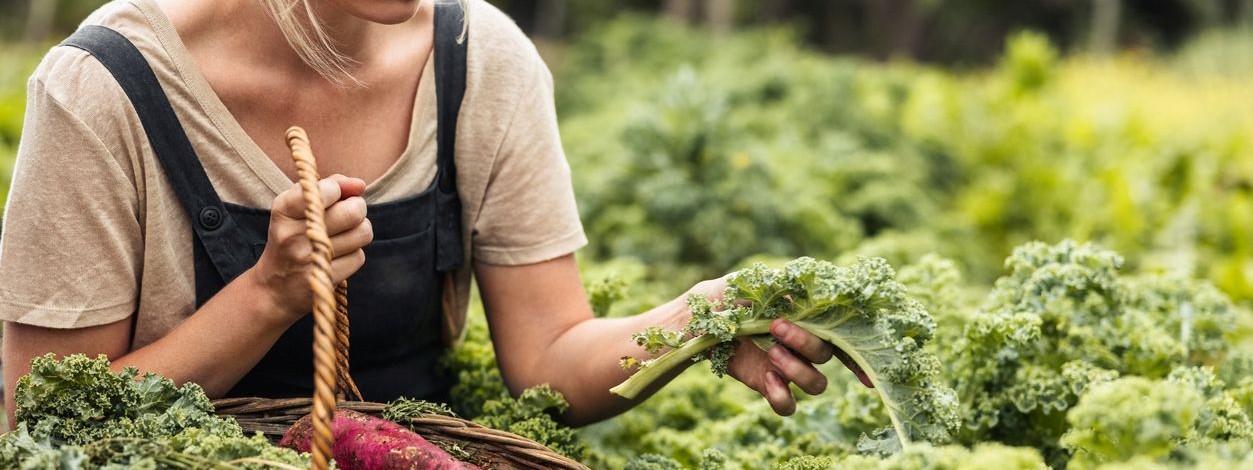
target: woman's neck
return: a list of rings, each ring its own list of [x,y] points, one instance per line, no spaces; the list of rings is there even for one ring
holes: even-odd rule
[[[339,53],[352,60],[353,63],[367,63],[372,58],[370,52],[381,50],[380,43],[386,39],[386,35],[382,34],[387,26],[357,17],[342,10],[329,2],[321,0],[312,0],[309,5],[313,8],[315,17],[319,19],[321,27]],[[234,0],[254,3],[258,0]],[[307,22],[307,15],[302,15],[301,20]]]
[[[225,46],[252,56],[255,61],[282,67],[292,74],[316,76],[316,72],[307,67],[289,43],[261,0],[228,0],[210,1],[156,0],[184,39],[203,38],[215,44]],[[321,27],[339,53],[349,59],[350,72],[355,74],[363,71],[389,55],[389,39],[406,34],[404,24],[414,24],[425,12],[421,11],[401,24],[388,25],[355,16],[324,0],[312,0],[310,3]],[[297,18],[307,25],[308,17],[301,12]],[[428,8],[426,0],[422,0],[423,8]]]

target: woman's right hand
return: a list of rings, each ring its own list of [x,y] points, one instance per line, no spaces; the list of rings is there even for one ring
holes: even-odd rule
[[[251,274],[282,313],[283,320],[293,323],[311,310],[311,294],[307,273],[312,267],[312,247],[306,235],[305,205],[300,187],[296,185],[276,197],[272,204],[267,243]],[[338,175],[334,175],[319,181],[319,189],[326,209],[325,216],[326,227],[333,248],[332,273],[333,282],[337,283],[347,278],[360,269],[366,259],[362,249],[373,240],[373,229],[367,216],[366,203],[361,196],[365,188],[364,180]]]

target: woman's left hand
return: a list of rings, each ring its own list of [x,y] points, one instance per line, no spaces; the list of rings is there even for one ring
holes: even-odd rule
[[[785,320],[775,319],[771,326],[771,333],[778,343],[764,351],[749,339],[738,339],[733,356],[728,364],[729,374],[763,396],[778,415],[788,416],[795,412],[796,400],[787,383],[794,383],[807,394],[819,394],[824,392],[828,384],[828,378],[814,366],[828,362],[832,357],[836,357],[868,387],[872,385],[866,374],[845,353],[834,346]],[[687,293],[706,295],[712,300],[720,299],[726,287],[725,278],[702,282]]]

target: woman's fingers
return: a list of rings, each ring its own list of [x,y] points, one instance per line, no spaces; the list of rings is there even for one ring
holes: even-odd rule
[[[787,379],[794,383],[805,392],[812,395],[820,394],[826,390],[828,383],[827,378],[811,364],[798,358],[786,348],[780,345],[774,345],[768,351],[768,356],[774,367]]]
[[[771,325],[771,331],[774,337],[782,344],[814,364],[822,364],[830,360],[836,348],[829,343],[792,324],[786,320],[776,319]]]
[[[365,219],[360,223],[351,229],[342,232],[330,238],[333,254],[336,257],[343,253],[350,253],[369,245],[373,240],[374,234],[372,229],[372,225],[369,219]]]
[[[350,197],[361,196],[365,193],[366,184],[363,179],[350,177],[340,174],[334,174],[326,178],[335,181],[340,185],[341,199]]]
[[[787,384],[787,380],[779,373],[766,352],[762,350],[750,341],[738,341],[731,363],[731,374],[747,386],[762,395],[776,413],[785,416],[792,414],[795,409],[795,400]]]
[[[365,185],[364,181],[357,178],[351,178],[340,175],[334,175],[319,181],[318,188],[324,207],[329,207],[344,198],[360,196],[364,189]],[[284,217],[288,219],[304,219],[305,207],[302,191],[298,183],[276,197],[272,204],[271,210],[274,215]]]
[[[765,377],[764,395],[771,406],[775,413],[781,416],[791,416],[795,411],[796,403],[791,391],[784,380],[780,376],[776,371],[767,371]]]
[[[814,364],[822,364],[834,357],[838,358],[846,367],[856,375],[861,383],[867,387],[873,388],[873,384],[867,375],[853,359],[844,352],[829,343],[782,319],[776,319],[771,326],[771,331],[773,335],[780,343],[810,362]],[[799,381],[789,375],[802,389],[809,393],[815,393],[804,387],[806,384]]]
[[[363,250],[359,249],[333,259],[331,263],[332,279],[335,284],[347,279],[361,268],[365,261],[365,256]]]
[[[347,198],[327,207],[324,218],[328,235],[333,236],[354,229],[363,223],[367,216],[367,206],[363,198],[356,196]]]
[[[302,190],[298,183],[276,197],[272,204],[272,213],[276,216],[280,216],[290,219],[304,219],[305,207]],[[341,199],[341,185],[335,180],[327,178],[319,181],[318,189],[323,201],[324,205],[329,205]]]
[[[301,190],[298,184],[293,184],[290,188],[278,195],[272,202],[271,208],[272,220],[281,217],[287,219],[296,219],[303,218],[304,214],[304,205],[301,196]]]
[[[849,356],[843,351],[837,348],[834,354],[845,366],[856,375],[861,383],[868,388],[875,388],[868,376],[860,366]]]

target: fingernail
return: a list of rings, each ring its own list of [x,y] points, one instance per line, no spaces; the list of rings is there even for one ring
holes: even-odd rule
[[[775,332],[777,336],[785,336],[789,334],[791,330],[791,325],[786,322],[780,322],[775,328]]]
[[[783,359],[783,355],[782,346],[776,345],[769,348],[767,352],[769,357],[776,362]]]
[[[776,372],[772,371],[767,371],[767,380],[773,385],[778,386],[782,386],[782,380]]]

